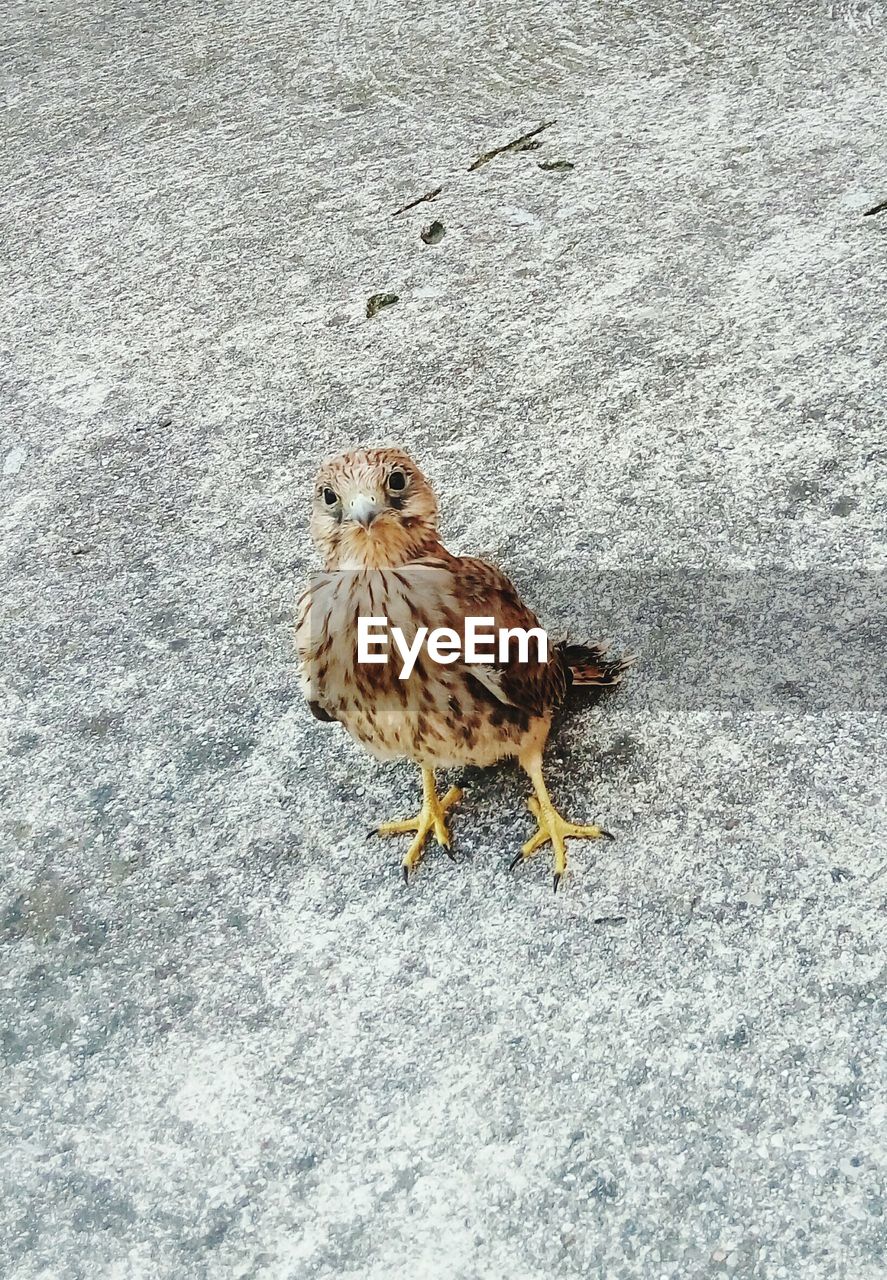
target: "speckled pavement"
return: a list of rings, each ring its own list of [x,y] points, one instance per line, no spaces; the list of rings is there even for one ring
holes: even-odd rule
[[[752,1278],[762,1280],[880,1280],[886,1273],[884,598],[887,215],[862,216],[886,196],[887,6],[874,3],[455,3],[137,5],[6,0],[0,32],[3,177],[0,235],[0,550],[2,554],[0,1273],[7,1280],[258,1277],[262,1280],[483,1280]],[[405,889],[397,841],[366,840],[369,825],[416,809],[416,770],[375,764],[335,727],[316,723],[298,697],[290,637],[294,602],[314,562],[305,523],[311,476],[321,457],[360,441],[409,448],[439,488],[448,545],[502,563],[547,623],[638,650],[638,667],[616,696],[574,712],[552,746],[547,771],[554,796],[574,819],[599,817],[618,843],[573,846],[570,878],[556,897],[545,857],[509,875],[508,863],[533,826],[516,771],[469,772],[454,825],[455,864],[433,851]],[[549,119],[538,149],[504,153],[469,173],[472,160]],[[367,298],[380,292],[399,299],[368,321]],[[395,218],[391,212],[440,185],[442,195]],[[446,228],[436,246],[419,239],[432,219]]]

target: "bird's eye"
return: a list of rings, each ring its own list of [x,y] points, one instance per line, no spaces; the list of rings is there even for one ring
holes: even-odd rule
[[[338,500],[336,493],[330,487],[325,487],[322,491],[322,496],[324,501],[327,506],[335,506]]]
[[[407,478],[405,473],[401,470],[395,470],[390,475],[388,479],[388,489],[394,492],[401,492],[406,488]]]

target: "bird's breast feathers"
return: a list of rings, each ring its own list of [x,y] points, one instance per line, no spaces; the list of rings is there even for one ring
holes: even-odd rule
[[[565,677],[556,653],[545,662],[507,662],[481,668],[460,660],[444,665],[432,659],[426,648],[419,649],[409,678],[400,679],[402,667],[397,655],[389,652],[387,662],[359,662],[359,619],[384,619],[389,634],[398,628],[407,644],[412,646],[420,629],[448,628],[464,639],[467,617],[491,618],[495,627],[539,627],[509,581],[494,567],[478,560],[440,556],[388,569],[326,572],[314,576],[298,607],[297,635],[301,687],[307,699],[345,727],[379,757],[403,756],[436,764],[488,763],[514,751],[535,717],[547,717],[562,695]]]

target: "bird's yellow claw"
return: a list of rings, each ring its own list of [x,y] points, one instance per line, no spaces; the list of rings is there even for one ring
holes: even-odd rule
[[[423,855],[428,836],[433,833],[438,844],[449,851],[450,835],[445,819],[446,810],[459,801],[463,794],[461,789],[452,786],[442,798],[437,795],[432,771],[423,769],[423,803],[419,814],[411,819],[386,822],[379,826],[378,835],[383,836],[417,832],[401,863],[403,878],[408,881],[410,872],[417,866]]]
[[[550,803],[543,805],[535,795],[528,800],[528,808],[538,821],[538,829],[524,845],[511,864],[512,868],[533,855],[540,848],[550,841],[554,852],[554,887],[556,891],[567,867],[566,838],[605,839],[614,840],[612,834],[595,824],[575,824],[564,819]]]

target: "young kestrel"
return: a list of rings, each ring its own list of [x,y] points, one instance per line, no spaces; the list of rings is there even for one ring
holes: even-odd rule
[[[316,478],[310,532],[325,562],[325,572],[315,575],[299,603],[296,635],[301,685],[315,716],[339,722],[378,759],[406,758],[420,766],[424,803],[416,819],[383,823],[379,835],[416,832],[402,861],[404,880],[420,860],[430,833],[445,848],[451,842],[444,814],[462,795],[457,787],[438,797],[434,769],[486,765],[515,756],[532,781],[535,794],[528,803],[538,827],[511,864],[515,866],[550,841],[554,850],[554,890],[567,869],[566,838],[613,839],[601,826],[569,823],[555,809],[543,779],[543,753],[553,718],[571,685],[617,685],[631,659],[611,659],[597,646],[551,645],[545,662],[535,646],[520,654],[516,644],[495,664],[466,662],[463,656],[442,665],[423,646],[410,676],[401,680],[399,660],[370,664],[358,662],[358,618],[384,618],[411,642],[420,627],[453,629],[464,642],[466,617],[493,619],[495,628],[539,628],[537,619],[499,568],[478,559],[451,555],[442,544],[438,530],[438,506],[430,484],[413,461],[397,448],[355,449],[324,464]]]

